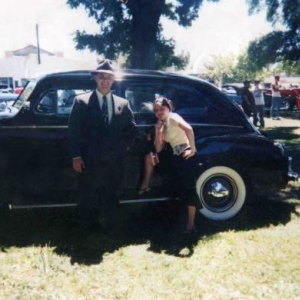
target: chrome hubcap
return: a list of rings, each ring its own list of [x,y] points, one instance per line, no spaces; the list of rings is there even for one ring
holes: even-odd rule
[[[238,193],[238,189],[234,180],[230,177],[224,174],[215,174],[206,180],[201,188],[200,193],[201,201],[202,205],[212,211],[217,212],[223,212],[229,209],[233,206],[237,199]]]
[[[229,195],[229,191],[225,185],[221,182],[213,182],[209,188],[208,186],[208,190],[207,193],[211,196],[218,198],[223,197],[227,197]]]

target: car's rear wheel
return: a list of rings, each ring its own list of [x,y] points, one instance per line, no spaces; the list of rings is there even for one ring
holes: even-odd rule
[[[245,203],[246,195],[246,186],[240,174],[228,167],[222,166],[216,166],[208,169],[201,174],[197,180],[196,187],[199,199],[203,207],[200,209],[200,213],[206,217],[213,220],[225,220],[234,217],[241,209]]]
[[[286,105],[286,106],[289,111],[293,111],[295,107],[296,103],[296,99],[295,98],[291,96],[288,96],[284,98],[283,99],[282,101],[287,104]]]

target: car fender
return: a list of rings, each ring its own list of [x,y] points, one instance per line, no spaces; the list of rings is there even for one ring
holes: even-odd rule
[[[285,175],[288,171],[288,158],[284,152],[284,150],[274,144],[274,142],[259,134],[250,134],[248,135],[237,135],[212,137],[205,139],[197,140],[197,147],[198,165],[197,176],[209,168],[216,166],[226,166],[238,172],[245,181],[248,188],[260,185],[259,179],[274,172],[282,173],[282,178],[278,181],[285,181]],[[273,184],[275,186],[278,182],[270,182],[270,189]]]

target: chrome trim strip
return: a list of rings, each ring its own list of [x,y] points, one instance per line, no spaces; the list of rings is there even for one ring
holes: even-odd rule
[[[66,125],[62,125],[46,126],[48,125],[40,126],[31,125],[23,126],[17,126],[19,125],[13,126],[8,126],[2,125],[1,127],[0,125],[0,129],[68,129],[68,126]],[[227,125],[215,124],[196,124],[190,123],[191,126],[196,127],[218,127],[237,128],[245,128],[242,126]],[[137,125],[137,127],[146,128],[155,126],[155,124],[140,124],[142,125]]]
[[[10,210],[17,209],[21,209],[38,208],[47,208],[64,207],[74,207],[78,205],[74,203],[70,203],[72,204],[51,204],[33,205],[17,205],[9,204],[9,208]]]
[[[48,204],[24,205],[17,205],[9,204],[9,208],[10,210],[17,209],[23,209],[42,208],[50,208],[69,207],[75,207],[78,205],[75,203],[67,203],[65,204]],[[148,198],[142,199],[124,200],[120,200],[119,203],[120,204],[142,203],[153,202],[163,201],[174,200],[178,200],[175,198],[166,197],[163,197],[159,198]]]
[[[0,129],[68,129],[68,126],[66,125],[47,126],[37,126],[33,125],[23,126],[8,126],[2,125],[4,126],[0,126]]]
[[[176,198],[164,197],[160,197],[162,198],[149,198],[141,199],[127,200],[123,200],[119,201],[120,204],[137,203],[155,202],[161,201],[165,201],[177,199]]]

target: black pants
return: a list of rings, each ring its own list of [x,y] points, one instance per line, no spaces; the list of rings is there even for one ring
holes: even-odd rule
[[[114,218],[118,204],[120,193],[122,187],[123,173],[123,163],[120,159],[116,160],[108,159],[110,160],[100,160],[92,167],[88,167],[80,174],[79,179],[78,211],[79,223],[81,227],[89,227],[96,224],[100,215],[108,220],[114,219]]]
[[[198,164],[198,160],[196,155],[189,158],[190,159],[185,159],[180,155],[172,155],[172,167],[174,171],[174,187],[176,190],[176,192],[183,201],[185,205],[190,206],[194,206],[198,208],[202,207],[196,189],[196,169]]]

